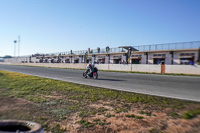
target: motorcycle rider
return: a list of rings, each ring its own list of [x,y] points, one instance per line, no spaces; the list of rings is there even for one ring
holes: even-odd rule
[[[89,63],[86,67],[87,70],[86,71],[87,75],[89,73],[91,73],[92,69],[91,71],[92,67],[92,65],[90,61]]]
[[[92,73],[95,66],[95,64],[90,62],[86,67],[87,70],[86,71],[87,75],[88,73],[91,74]]]

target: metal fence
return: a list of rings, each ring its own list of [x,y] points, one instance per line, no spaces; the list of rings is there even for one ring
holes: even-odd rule
[[[140,51],[147,51],[162,50],[169,50],[184,49],[188,49],[199,48],[200,46],[200,41],[196,41],[194,42],[188,42],[174,43],[158,44],[148,45],[136,46],[132,46],[135,48]]]
[[[147,45],[133,46],[133,47],[139,51],[148,51],[165,50],[169,50],[184,49],[188,49],[199,48],[200,46],[200,41],[195,41],[191,42],[186,42],[174,43],[158,44]],[[85,50],[75,51],[59,52],[45,54],[41,54],[39,55],[44,55],[48,56],[53,55],[53,56],[64,55],[68,55],[72,54],[79,55],[84,55],[87,51],[89,54],[106,53],[114,53],[127,52],[127,50],[123,48],[109,48],[108,52],[107,50],[106,52],[106,48],[102,48],[104,49],[98,49],[100,50],[94,49],[89,50],[91,51]]]

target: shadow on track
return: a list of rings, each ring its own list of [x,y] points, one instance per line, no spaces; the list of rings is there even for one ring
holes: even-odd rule
[[[104,79],[100,78],[102,79],[98,79],[96,80],[100,80],[113,81],[126,81],[124,80],[111,79]]]

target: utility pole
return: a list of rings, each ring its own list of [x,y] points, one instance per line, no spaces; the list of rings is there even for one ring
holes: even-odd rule
[[[18,58],[20,55],[20,35],[18,35]]]

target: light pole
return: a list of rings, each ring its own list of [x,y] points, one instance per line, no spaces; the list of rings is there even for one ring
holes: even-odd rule
[[[18,37],[18,58],[20,55],[20,34]]]
[[[14,40],[14,58],[16,55],[16,46],[17,40]]]

